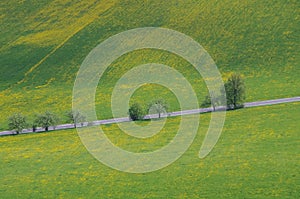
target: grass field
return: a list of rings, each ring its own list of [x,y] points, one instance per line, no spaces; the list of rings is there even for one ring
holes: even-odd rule
[[[219,141],[211,153],[204,159],[199,159],[198,154],[211,114],[201,114],[201,124],[195,140],[187,152],[178,161],[163,169],[155,172],[144,174],[130,174],[121,172],[108,168],[97,161],[89,154],[81,143],[75,130],[56,131],[54,132],[0,137],[0,158],[1,162],[0,183],[1,198],[41,198],[45,197],[56,198],[147,198],[167,198],[171,197],[184,198],[299,198],[299,142],[299,116],[300,103],[293,103],[270,106],[228,111],[224,130]],[[122,135],[115,124],[102,126],[106,133],[114,143],[128,150],[135,151],[144,150],[145,145],[150,150],[159,148],[171,139],[180,118],[170,118],[165,129],[155,137],[147,139],[141,143]]]
[[[32,118],[34,114],[49,110],[56,112],[60,115],[71,108],[71,99],[73,84],[80,65],[88,53],[102,41],[115,34],[132,28],[153,26],[173,29],[192,37],[204,47],[216,62],[224,78],[232,72],[238,72],[244,74],[247,90],[247,101],[252,101],[295,96],[300,95],[298,87],[300,81],[298,77],[299,71],[299,30],[297,10],[299,2],[295,0],[289,0],[284,2],[277,0],[271,2],[263,1],[214,1],[206,0],[196,1],[190,0],[168,1],[119,1],[115,0],[97,1],[84,1],[76,2],[69,0],[38,1],[34,0],[22,1],[15,0],[11,1],[5,0],[0,3],[0,17],[1,23],[0,42],[1,46],[0,51],[1,68],[0,73],[0,130],[7,129],[6,118],[16,112],[22,112]],[[143,50],[130,53],[116,60],[108,70],[100,86],[97,97],[97,109],[102,118],[110,117],[110,92],[115,82],[121,75],[134,66],[145,63],[154,62],[166,64],[175,68],[185,75],[197,92],[200,103],[204,98],[207,91],[202,79],[186,61],[169,53],[152,50]],[[151,96],[160,95],[160,91],[155,93],[152,88],[145,88]],[[176,110],[175,100],[171,99],[171,103]],[[151,100],[137,96],[142,101]]]
[[[160,27],[172,29],[188,35],[201,44],[215,61],[224,80],[233,72],[241,73],[246,84],[246,101],[255,101],[300,96],[300,64],[299,43],[300,39],[299,10],[300,4],[298,0],[249,1],[227,0],[172,0],[168,1],[96,0],[2,0],[0,6],[0,131],[8,129],[7,118],[14,113],[20,112],[27,116],[30,123],[36,114],[49,110],[58,114],[64,123],[63,114],[71,109],[73,85],[81,64],[90,51],[109,37],[126,30],[144,27]],[[155,172],[140,174],[130,174],[114,170],[102,164],[92,157],[82,144],[75,129],[45,133],[25,134],[14,136],[0,136],[0,198],[254,198],[300,198],[299,141],[300,102],[268,106],[242,109],[227,112],[226,122],[221,136],[212,152],[204,159],[199,159],[198,154],[209,124],[210,113],[201,114],[200,126],[194,142],[182,157],[169,166]],[[158,63],[167,65],[179,71],[192,85],[201,104],[208,91],[203,79],[187,61],[180,57],[171,53],[153,49],[144,49],[131,52],[120,57],[110,65],[99,82],[95,99],[98,118],[103,119],[111,118],[111,94],[118,79],[135,66],[148,63]],[[141,139],[130,137],[120,130],[117,124],[101,125],[106,134],[113,143],[124,149],[135,152],[149,152],[160,148],[170,142],[175,135],[179,125],[180,117],[168,118],[163,130],[151,138]],[[146,104],[156,98],[164,98],[170,105],[169,111],[180,110],[178,101],[172,92],[165,87],[154,84],[145,84],[132,95],[131,101]],[[142,121],[139,125],[145,125],[148,121]]]

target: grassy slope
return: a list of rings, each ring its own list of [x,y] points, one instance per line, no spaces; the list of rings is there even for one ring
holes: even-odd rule
[[[241,2],[237,1],[151,1],[147,2],[133,1],[86,1],[76,2],[67,0],[61,1],[1,1],[1,37],[0,105],[0,129],[6,129],[6,117],[15,112],[22,112],[32,116],[35,112],[39,112],[49,109],[61,114],[71,108],[71,100],[72,88],[76,73],[81,63],[90,50],[108,37],[125,30],[138,27],[153,26],[159,26],[173,29],[187,34],[203,45],[216,62],[225,79],[231,71],[236,71],[244,74],[247,87],[247,101],[295,96],[300,94],[297,88],[300,80],[296,77],[299,73],[299,29],[296,12],[299,7],[298,1],[294,0],[283,2],[279,0],[270,2],[262,1]],[[111,116],[109,109],[110,92],[117,79],[125,72],[133,66],[151,61],[168,64],[182,72],[191,82],[197,92],[200,102],[206,93],[205,85],[189,64],[169,54],[148,50],[140,52],[134,52],[117,60],[101,83],[97,99],[98,104],[97,108],[103,118]],[[141,101],[145,99],[136,95]],[[155,97],[156,92],[149,95]],[[173,108],[177,108],[175,103]]]
[[[299,198],[299,158],[297,158],[299,149],[299,138],[298,133],[300,116],[297,111],[300,107],[300,103],[294,103],[239,110],[227,113],[227,120],[221,138],[210,155],[203,160],[198,159],[198,152],[207,128],[210,114],[201,115],[201,125],[197,136],[189,150],[178,160],[170,166],[156,172],[145,174],[129,174],[116,171],[109,168],[96,161],[84,148],[74,130],[59,131],[47,133],[0,137],[0,158],[2,167],[0,174],[0,188],[1,196],[5,198],[39,198],[43,196],[54,198],[90,198],[94,197],[135,198],[171,197],[204,198]],[[102,126],[114,143],[133,151],[143,150],[145,143],[161,148],[173,135],[173,130],[165,130],[159,141],[152,138],[141,144],[132,139],[122,136],[115,125]],[[168,126],[175,130],[180,118],[171,118]]]

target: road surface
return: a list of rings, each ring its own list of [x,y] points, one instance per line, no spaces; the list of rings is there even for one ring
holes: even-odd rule
[[[260,101],[244,103],[244,107],[247,108],[251,107],[264,106],[278,104],[285,103],[296,102],[300,101],[300,96],[296,97],[288,98],[286,98],[271,100]],[[210,112],[214,109],[210,108],[202,108],[198,109],[186,110],[174,112],[163,114],[162,117],[172,117],[184,115],[196,114],[208,112]],[[80,124],[77,125],[78,127],[90,125],[95,125],[110,124],[124,122],[128,122],[131,120],[127,117],[122,117],[124,118],[117,118],[101,120],[96,121],[88,123],[88,122],[83,123],[82,125]],[[54,130],[60,130],[74,128],[74,124],[60,124],[62,125],[58,125],[54,128],[55,127],[49,127],[49,131]],[[13,131],[2,131],[4,132],[0,132],[0,136],[5,135],[11,135],[16,133]],[[158,118],[158,114],[154,114],[152,115],[148,115],[144,117],[146,118]],[[24,129],[21,134],[32,133],[32,129]],[[44,128],[38,127],[35,132],[44,132]],[[219,110],[223,110],[226,108],[224,107],[218,107],[215,109]]]

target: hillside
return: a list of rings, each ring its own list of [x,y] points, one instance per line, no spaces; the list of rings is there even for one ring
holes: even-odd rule
[[[30,116],[47,109],[52,110],[60,114],[71,108],[72,87],[78,70],[82,62],[88,53],[102,41],[115,34],[132,28],[153,26],[173,29],[190,36],[202,45],[216,62],[224,78],[232,71],[243,73],[247,88],[247,101],[268,99],[300,95],[299,87],[300,83],[299,49],[300,31],[298,10],[300,3],[296,0],[289,0],[285,1],[277,0],[271,2],[258,0],[243,2],[235,0],[231,1],[188,0],[168,1],[115,1],[111,0],[99,1],[73,1],[69,0],[57,1],[37,1],[33,0],[23,1],[11,1],[5,0],[0,3],[1,30],[0,35],[0,61],[1,65],[0,76],[0,129],[6,129],[6,117],[15,112],[22,112]],[[114,84],[120,76],[132,67],[143,63],[154,62],[167,64],[175,68],[184,74],[194,87],[198,94],[199,101],[202,101],[207,91],[201,78],[186,61],[174,55],[159,51],[150,49],[133,52],[118,59],[109,69],[105,77],[100,83],[97,99],[97,107],[102,119],[112,116],[109,110],[110,100],[110,94]],[[146,100],[142,97],[146,91],[150,97],[158,94],[153,91],[153,85],[141,89],[140,94],[135,94],[139,100]],[[175,101],[173,109],[178,108]],[[167,91],[161,91],[158,87],[158,93]]]

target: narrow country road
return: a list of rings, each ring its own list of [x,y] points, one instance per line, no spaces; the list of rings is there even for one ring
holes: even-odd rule
[[[300,100],[300,96],[297,97],[269,100],[252,102],[244,103],[245,108],[261,106],[271,105],[285,103],[295,102],[299,102]],[[212,110],[211,106],[210,108],[202,108],[198,109],[186,110],[174,112],[163,114],[162,117],[172,117],[184,115],[197,114],[202,113],[209,112],[213,111]],[[95,125],[110,124],[124,122],[128,122],[131,120],[127,117],[122,117],[124,118],[116,118],[96,121],[88,123],[86,121],[82,126],[92,125],[97,126]],[[60,130],[74,128],[74,124],[60,124],[62,125],[58,125],[54,128],[55,127],[49,127],[49,130]],[[4,132],[0,132],[0,136],[7,135],[11,135],[16,133],[13,131],[2,131]],[[22,134],[28,133],[32,133],[32,129],[23,129]],[[144,117],[146,118],[156,118],[159,116],[156,114],[152,115],[148,115]],[[39,127],[36,130],[36,132],[43,132],[44,130],[43,128]],[[218,107],[217,110],[224,110],[224,107]],[[76,125],[79,126],[81,125]]]

